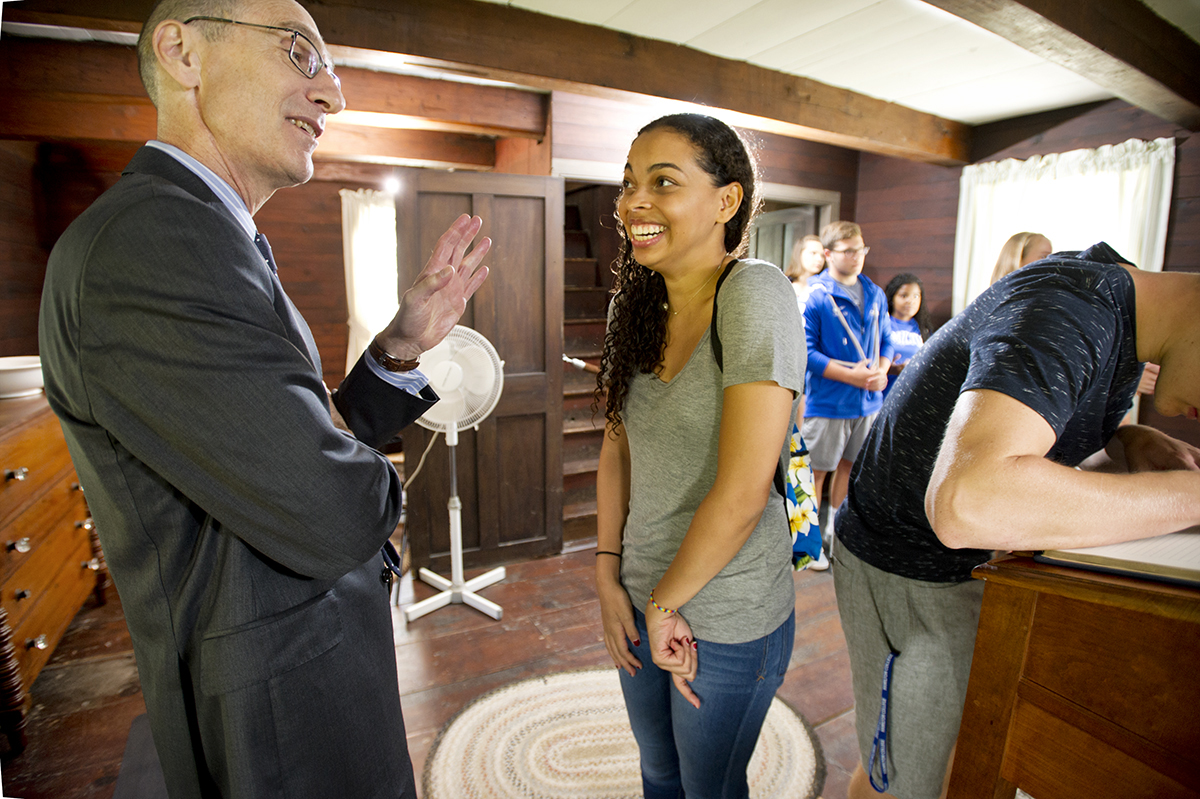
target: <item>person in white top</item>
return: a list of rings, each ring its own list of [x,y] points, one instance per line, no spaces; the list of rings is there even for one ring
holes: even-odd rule
[[[826,266],[823,244],[818,236],[810,234],[795,243],[784,274],[789,278],[796,294],[799,307],[802,312],[812,287],[808,283],[809,278],[821,272]]]

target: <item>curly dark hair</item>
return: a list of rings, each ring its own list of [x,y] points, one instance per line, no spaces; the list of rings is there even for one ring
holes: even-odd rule
[[[630,381],[636,371],[652,374],[661,363],[667,325],[666,290],[662,276],[638,263],[623,225],[618,221],[617,228],[621,237],[619,253],[613,267],[615,277],[612,292],[612,306],[592,408],[594,413],[607,394],[605,418],[613,427],[619,424]],[[725,225],[724,245],[727,254],[738,256],[743,252],[748,242],[751,223],[762,203],[757,191],[758,177],[752,143],[721,120],[699,114],[672,114],[653,121],[639,131],[638,136],[665,128],[684,136],[694,146],[698,165],[711,176],[713,187],[723,187],[736,182],[743,186],[743,200],[734,215]]]
[[[922,339],[926,341],[933,332],[931,318],[926,308],[924,287],[919,277],[910,273],[901,273],[892,278],[887,284],[884,290],[888,305],[889,314],[893,313],[893,297],[904,285],[916,284],[921,291],[921,303],[914,317],[918,325]]]

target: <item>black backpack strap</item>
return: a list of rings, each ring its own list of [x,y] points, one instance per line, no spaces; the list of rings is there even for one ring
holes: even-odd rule
[[[723,269],[717,280],[713,301],[712,316],[710,324],[710,344],[718,367],[723,373],[723,350],[718,331],[717,321],[718,299],[721,286],[738,261],[735,259]]]
[[[727,265],[718,278],[716,285],[713,301],[712,318],[710,324],[710,343],[714,357],[719,369],[723,372],[723,350],[719,335],[717,322],[718,298],[721,285],[738,262],[736,259]],[[774,479],[774,487],[781,496],[786,497],[785,478],[782,464],[778,464]],[[789,453],[790,451],[790,425],[789,427]]]

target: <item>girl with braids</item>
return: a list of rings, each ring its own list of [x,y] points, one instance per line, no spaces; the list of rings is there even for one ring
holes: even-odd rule
[[[756,205],[755,164],[742,139],[724,123],[699,114],[665,116],[642,129],[630,149],[617,209],[622,236],[597,396],[607,389],[606,428],[597,477],[598,543],[596,574],[606,647],[618,668],[632,727],[639,746],[645,797],[746,797],[748,764],[769,705],[786,672],[794,639],[794,597],[789,530],[783,500],[772,486],[804,383],[804,338],[794,292],[780,269],[766,262],[739,260]],[[719,367],[709,338],[717,287],[716,325],[723,356]]]

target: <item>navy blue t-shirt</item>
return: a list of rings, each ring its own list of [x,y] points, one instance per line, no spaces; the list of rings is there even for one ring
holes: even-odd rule
[[[925,493],[950,416],[961,391],[986,388],[1011,396],[1040,414],[1052,427],[1058,439],[1046,457],[1072,467],[1107,444],[1132,402],[1143,366],[1136,359],[1133,280],[1117,262],[1127,262],[1104,242],[1078,253],[1063,252],[1021,269],[993,285],[927,341],[897,379],[855,463],[847,499],[837,517],[837,537],[856,556],[877,568],[908,578],[934,582],[969,580],[971,569],[990,558],[990,550],[946,548],[933,533],[924,511]]]

